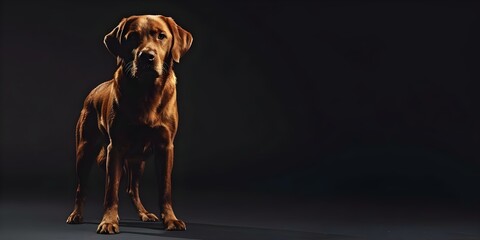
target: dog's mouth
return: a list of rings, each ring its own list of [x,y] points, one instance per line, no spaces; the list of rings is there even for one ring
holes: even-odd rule
[[[159,72],[154,64],[140,64],[142,65],[138,65],[137,70],[136,76],[139,78],[146,78],[144,77],[151,78],[155,78],[161,75],[161,73]]]
[[[157,71],[154,69],[156,69],[154,64],[152,63],[139,63],[141,64],[136,64],[137,66],[138,71]]]
[[[127,75],[133,78],[154,78],[158,77],[162,74],[161,69],[159,72],[159,70],[154,63],[138,63],[134,61],[132,61],[125,64],[125,70]]]

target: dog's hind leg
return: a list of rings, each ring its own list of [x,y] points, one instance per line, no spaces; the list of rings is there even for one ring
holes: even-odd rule
[[[154,214],[147,211],[144,207],[140,199],[139,192],[139,186],[140,178],[143,174],[145,165],[145,161],[138,159],[128,159],[125,166],[126,168],[125,170],[128,177],[127,188],[127,192],[131,198],[133,204],[137,210],[139,216],[142,221],[146,222],[159,221],[159,218]]]
[[[88,180],[88,175],[93,164],[100,150],[101,146],[98,141],[100,134],[96,126],[96,119],[95,113],[89,112],[87,108],[84,108],[81,113],[76,128],[76,163],[77,185],[74,209],[65,222],[72,224],[82,223],[83,219],[83,208],[85,201],[85,190]]]

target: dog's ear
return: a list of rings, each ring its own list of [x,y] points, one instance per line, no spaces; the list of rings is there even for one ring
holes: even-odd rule
[[[192,35],[187,31],[182,28],[176,24],[174,20],[170,17],[164,17],[169,26],[173,36],[173,45],[171,51],[173,59],[175,62],[179,63],[180,59],[180,57],[184,55],[189,49],[192,45],[193,39]]]
[[[107,49],[110,53],[116,57],[120,55],[121,37],[126,22],[126,18],[123,18],[120,22],[117,27],[116,27],[109,33],[104,37],[104,43]]]

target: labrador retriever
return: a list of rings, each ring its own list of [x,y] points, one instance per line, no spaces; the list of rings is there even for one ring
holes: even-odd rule
[[[103,217],[97,229],[97,233],[110,234],[119,233],[118,198],[119,185],[123,174],[127,179],[127,191],[142,221],[159,221],[158,217],[144,208],[139,196],[139,181],[144,169],[146,157],[150,154],[154,154],[155,163],[159,186],[161,217],[166,230],[186,230],[186,224],[175,216],[172,205],[171,185],[174,151],[174,139],[178,125],[176,78],[173,68],[174,62],[179,62],[181,57],[189,50],[193,40],[192,35],[176,24],[172,18],[159,15],[143,15],[124,18],[104,39],[105,47],[116,57],[118,67],[112,79],[97,86],[86,98],[76,128],[76,170],[78,182],[76,192],[74,209],[66,222],[72,224],[81,223],[83,219],[82,213],[85,200],[85,187],[89,170],[95,161],[105,172],[105,192]]]

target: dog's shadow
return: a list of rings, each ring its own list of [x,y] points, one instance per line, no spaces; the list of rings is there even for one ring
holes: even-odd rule
[[[280,229],[276,229],[220,225],[200,223],[195,223],[187,222],[187,231],[165,231],[162,224],[157,222],[142,222],[138,220],[128,219],[122,219],[120,222],[120,234],[129,234],[149,236],[161,236],[170,238],[185,239],[231,239],[229,240],[252,239],[265,240],[270,239],[281,240],[300,239],[307,240],[311,239],[320,240],[343,240],[360,239],[352,236],[329,234],[311,232]],[[93,222],[86,222],[84,223],[97,225],[99,223]]]

